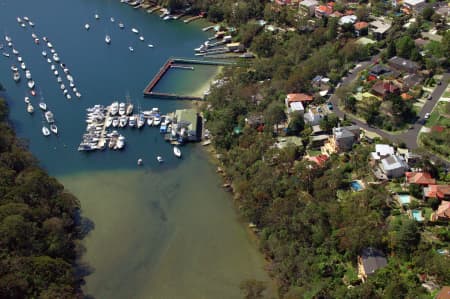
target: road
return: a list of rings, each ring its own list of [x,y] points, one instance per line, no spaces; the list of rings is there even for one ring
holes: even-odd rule
[[[450,79],[450,73],[444,73],[441,81],[442,85],[437,85],[431,95],[433,99],[426,101],[426,102],[418,114],[418,119],[414,125],[413,128],[405,132],[398,134],[391,134],[378,128],[371,126],[364,122],[357,119],[341,110],[338,105],[339,101],[338,97],[334,94],[329,98],[333,105],[335,114],[342,119],[346,114],[346,118],[350,120],[365,130],[371,132],[375,133],[395,143],[404,142],[409,149],[415,149],[418,147],[417,140],[419,132],[423,126],[423,122],[421,123],[426,113],[431,113],[431,112],[446,89],[447,86]],[[341,87],[349,84],[355,80],[359,72],[366,68],[371,64],[379,57],[375,56],[369,61],[362,62],[357,68],[356,67],[350,75],[341,82]]]

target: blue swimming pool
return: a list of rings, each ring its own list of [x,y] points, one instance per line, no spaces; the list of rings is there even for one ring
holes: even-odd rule
[[[424,219],[422,215],[422,211],[420,210],[412,210],[411,212],[413,219],[419,222],[422,222]]]
[[[363,189],[363,187],[359,181],[354,181],[350,182],[350,184],[351,188],[355,191],[359,191]]]
[[[410,195],[406,194],[398,194],[398,197],[402,205],[405,205],[410,204],[411,200]]]

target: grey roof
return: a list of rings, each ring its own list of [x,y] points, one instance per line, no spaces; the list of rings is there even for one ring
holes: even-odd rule
[[[369,247],[364,249],[363,249],[360,256],[364,270],[367,276],[368,275],[373,274],[376,270],[386,266],[387,265],[387,261],[382,251]]]
[[[382,165],[385,170],[391,170],[405,167],[405,165],[404,161],[399,158],[399,157],[395,155],[391,155],[381,160]]]
[[[415,62],[400,57],[394,56],[389,61],[390,64],[396,67],[401,69],[404,68],[415,70],[419,69],[419,65]]]
[[[376,65],[370,69],[371,73],[378,75],[385,73],[390,71],[391,70],[387,67],[386,66],[377,64],[378,65]]]

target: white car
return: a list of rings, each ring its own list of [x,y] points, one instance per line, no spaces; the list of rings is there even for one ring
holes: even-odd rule
[[[429,119],[430,117],[430,113],[426,113],[424,117],[424,119]]]

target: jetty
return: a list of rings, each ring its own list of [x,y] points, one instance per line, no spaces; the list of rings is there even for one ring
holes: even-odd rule
[[[166,73],[169,69],[174,68],[194,70],[194,65],[215,65],[220,66],[229,65],[233,65],[236,63],[225,61],[200,60],[181,58],[169,58],[160,69],[143,91],[144,96],[153,97],[158,97],[166,99],[174,99],[197,100],[203,100],[203,97],[183,95],[171,93],[157,92],[153,91],[156,86]]]

